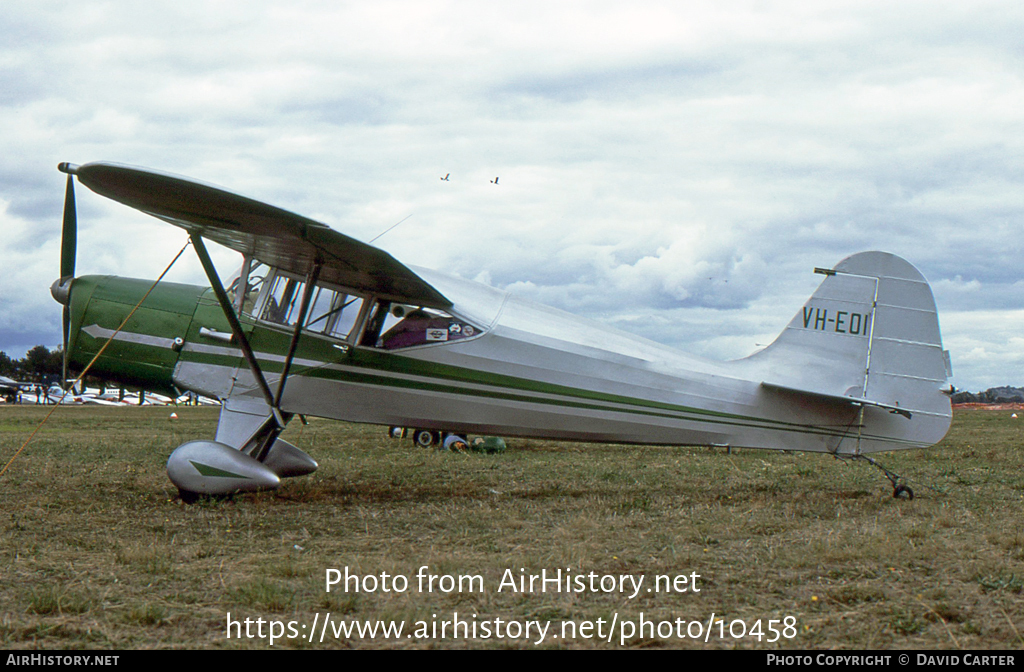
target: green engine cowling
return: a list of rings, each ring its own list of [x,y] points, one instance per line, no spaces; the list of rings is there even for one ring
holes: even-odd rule
[[[71,335],[68,345],[68,363],[74,369],[80,371],[91,361],[113,335],[115,339],[105,348],[88,373],[113,383],[128,385],[175,396],[177,392],[172,383],[173,372],[200,299],[207,289],[199,286],[163,282],[158,284],[118,333],[114,333],[151,287],[153,281],[107,276],[82,276],[74,279],[70,289]]]

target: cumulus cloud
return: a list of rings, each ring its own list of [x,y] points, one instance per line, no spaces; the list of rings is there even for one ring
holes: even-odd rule
[[[454,272],[696,352],[723,358],[744,356],[779,331],[817,284],[810,270],[864,249],[883,249],[907,257],[933,282],[959,388],[1024,383],[1012,365],[1013,312],[1020,308],[1019,227],[1024,205],[1024,91],[1018,57],[1024,10],[1008,1],[949,6],[924,3],[691,2],[482,4],[478,3],[178,2],[18,3],[0,15],[1,124],[0,198],[5,205],[0,252],[19,266],[5,275],[0,295],[10,298],[0,330],[0,349],[12,349],[32,323],[43,343],[59,343],[59,309],[46,291],[56,274],[63,180],[55,163],[112,160],[188,175],[294,210],[367,241],[408,216],[378,243],[403,261]],[[80,271],[153,277],[184,240],[180,232],[81,190]],[[1006,327],[972,331],[971,316],[981,311]],[[178,281],[204,281],[191,259],[174,272]],[[219,251],[218,263],[228,269],[234,258]]]

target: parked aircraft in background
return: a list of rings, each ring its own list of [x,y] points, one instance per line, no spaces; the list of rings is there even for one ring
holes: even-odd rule
[[[19,382],[5,376],[0,376],[0,396],[8,403],[18,403],[21,394],[30,391],[34,388],[34,383]]]
[[[416,429],[421,441],[439,440],[442,432],[665,445],[711,445],[822,452],[853,459],[880,451],[931,446],[946,434],[951,420],[949,355],[943,350],[932,292],[922,275],[905,260],[883,252],[858,253],[821,272],[822,284],[771,345],[743,360],[713,362],[465,280],[401,264],[385,252],[299,215],[185,178],[109,163],[59,166],[68,176],[60,279],[53,284],[53,296],[65,306],[65,351],[69,366],[81,369],[112,339],[89,373],[116,382],[172,395],[188,391],[223,400],[216,436],[183,444],[170,455],[167,472],[184,497],[279,487],[280,478],[311,473],[316,461],[278,436],[295,414]],[[93,191],[187,230],[212,287],[161,283],[142,301],[152,282],[108,276],[74,276],[75,238],[74,177]],[[208,239],[242,254],[242,271],[226,290],[205,248]],[[896,495],[912,493],[887,471]]]

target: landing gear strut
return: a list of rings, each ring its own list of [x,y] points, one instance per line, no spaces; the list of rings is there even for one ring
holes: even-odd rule
[[[901,496],[906,495],[906,499],[911,500],[914,498],[914,492],[909,486],[899,483],[900,477],[896,474],[890,471],[881,465],[874,459],[866,455],[856,455],[854,459],[862,459],[867,461],[882,471],[890,481],[893,487],[893,498],[899,499]]]

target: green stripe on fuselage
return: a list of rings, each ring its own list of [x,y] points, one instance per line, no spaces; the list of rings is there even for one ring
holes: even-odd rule
[[[314,366],[294,365],[290,374],[326,380],[433,392],[608,412],[616,412],[716,424],[845,437],[849,427],[822,427],[617,395],[422,360],[400,354],[353,346],[346,353],[334,347],[332,341],[306,334],[296,354],[297,359],[321,362]],[[261,368],[268,373],[281,373],[284,363],[267,359],[286,351],[290,334],[260,324],[252,331],[252,339]],[[235,355],[187,352],[181,358],[196,362],[232,366],[238,362]],[[458,383],[488,386],[491,390],[461,387]],[[427,380],[412,380],[386,374],[413,376]],[[330,365],[356,368],[360,371],[340,370]],[[539,394],[562,397],[562,399],[534,396]],[[603,404],[616,404],[625,408],[612,407]]]

